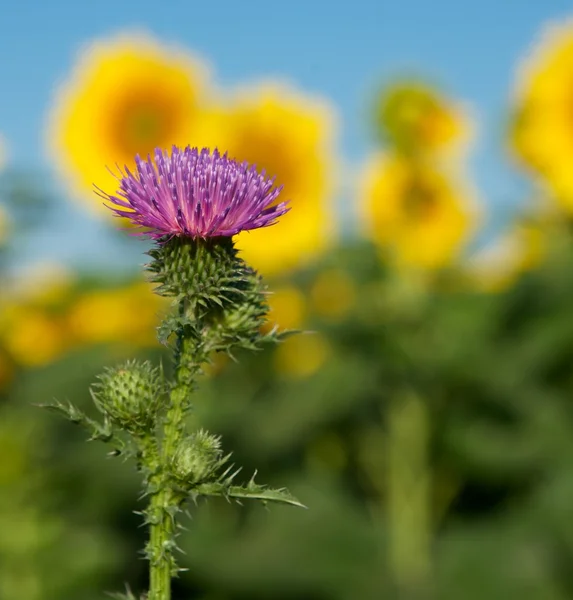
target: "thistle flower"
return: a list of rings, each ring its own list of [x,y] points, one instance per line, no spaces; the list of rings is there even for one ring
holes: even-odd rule
[[[138,155],[134,174],[126,167],[120,172],[118,193],[112,196],[97,188],[116,216],[129,219],[144,234],[155,240],[155,246],[147,253],[152,259],[146,267],[159,295],[172,297],[171,310],[158,329],[159,339],[173,350],[173,377],[165,379],[162,370],[145,363],[130,362],[117,368],[106,370],[92,390],[93,401],[104,416],[103,423],[91,419],[74,406],[57,402],[48,406],[90,430],[90,439],[112,444],[112,455],[134,456],[144,477],[144,496],[149,498],[149,505],[142,513],[149,528],[149,536],[144,553],[149,562],[149,600],[171,600],[171,579],[180,571],[176,561],[178,515],[187,501],[204,496],[279,502],[303,506],[285,490],[265,488],[252,480],[242,485],[234,480],[238,472],[225,467],[229,455],[223,454],[220,439],[202,430],[191,432],[186,425],[186,416],[192,409],[191,399],[200,375],[214,353],[223,352],[230,356],[237,349],[258,349],[264,344],[282,339],[275,330],[262,332],[268,310],[266,289],[260,276],[239,257],[233,237],[237,233],[271,225],[288,210],[286,202],[276,202],[282,188],[274,186],[274,181],[245,162],[240,163],[214,150],[173,146],[170,153],[158,149],[144,161]]]
[[[275,203],[283,187],[274,187],[274,179],[267,177],[264,170],[260,173],[246,162],[240,163],[220,154],[216,149],[211,153],[208,148],[199,149],[188,146],[184,149],[173,146],[170,154],[159,149],[154,150],[154,160],[148,155],[147,161],[136,156],[136,173],[131,173],[127,166],[118,178],[120,185],[117,195],[110,195],[97,188],[97,193],[111,204],[110,208],[120,217],[125,217],[142,230],[135,232],[155,239],[177,236],[191,238],[231,237],[240,232],[269,226],[289,210],[286,202]]]

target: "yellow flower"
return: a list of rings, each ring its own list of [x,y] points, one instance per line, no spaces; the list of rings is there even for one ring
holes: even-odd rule
[[[361,197],[361,217],[363,228],[372,239],[385,249],[390,251],[399,266],[411,266],[426,269],[434,269],[450,265],[458,255],[474,225],[475,215],[471,192],[448,178],[445,174],[426,166],[415,166],[401,158],[378,155],[367,166],[364,173]]]
[[[356,293],[355,286],[351,278],[347,273],[340,269],[330,269],[320,273],[317,278],[311,290],[311,299],[313,307],[317,314],[325,318],[333,320],[337,320],[343,317],[353,305],[356,299]]]
[[[60,89],[49,117],[48,140],[50,158],[55,160],[60,171],[72,184],[74,191],[94,198],[93,206],[102,206],[101,201],[92,192],[94,183],[107,192],[113,193],[117,188],[117,180],[106,169],[133,165],[135,153],[146,155],[157,146],[165,148],[173,145],[197,145],[201,136],[204,73],[202,69],[187,55],[163,46],[149,37],[122,35],[112,39],[95,42],[82,52],[69,79]]]
[[[485,248],[469,260],[469,274],[478,289],[487,292],[500,292],[509,288],[520,275],[539,266],[545,256],[546,250],[545,233],[541,227],[531,223],[521,223],[514,226],[511,231]]]
[[[5,347],[7,351],[17,363],[26,366],[33,367],[46,365],[55,360],[65,349],[65,337],[62,326],[57,319],[37,309],[24,307],[19,310],[13,311],[6,330],[3,334]]]
[[[73,337],[79,344],[120,342],[145,346],[153,345],[157,342],[155,334],[155,328],[158,324],[161,305],[161,299],[153,293],[147,284],[143,282],[122,289],[98,290],[86,294],[73,305],[68,316],[68,326]]]
[[[279,344],[274,355],[274,361],[276,370],[283,375],[295,379],[304,378],[308,377],[318,371],[330,354],[330,347],[328,342],[323,336],[318,333],[301,333],[288,338]]]
[[[408,151],[422,151],[433,152],[446,149],[459,149],[462,142],[467,142],[470,137],[470,122],[464,110],[451,102],[436,91],[423,84],[415,82],[398,82],[383,93],[379,101],[377,118],[381,133],[400,149]]]
[[[539,43],[521,67],[514,99],[514,113],[510,135],[510,143],[514,152],[523,164],[537,174],[568,210],[573,212],[573,171],[571,167],[573,154],[573,19],[563,24],[550,26],[544,31]]]
[[[306,306],[305,299],[300,290],[293,286],[289,285],[285,285],[274,289],[268,296],[269,312],[267,316],[268,321],[264,328],[267,331],[276,325],[282,330],[287,329],[300,329],[306,316]]]
[[[281,218],[277,224],[270,227],[242,233],[238,238],[238,245],[245,260],[267,275],[294,268],[310,260],[326,248],[332,235],[333,221],[333,209],[330,202],[333,191],[333,111],[326,103],[305,97],[282,85],[268,84],[239,94],[230,107],[214,116],[208,144],[228,151],[231,157],[254,164],[276,178],[276,184],[285,186],[280,198],[291,201],[291,211]]]

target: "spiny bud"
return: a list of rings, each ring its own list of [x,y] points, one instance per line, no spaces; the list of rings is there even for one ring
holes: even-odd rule
[[[221,305],[225,301],[232,300],[233,294],[241,293],[246,266],[238,257],[231,238],[218,238],[198,239],[175,237],[153,248],[149,253],[153,261],[146,266],[152,274],[151,281],[160,284],[156,291],[162,295],[188,299],[204,307]]]
[[[173,238],[159,245],[148,253],[154,259],[148,266],[154,282],[159,283],[158,294],[174,296],[178,301],[184,300],[185,314],[177,317],[175,322],[161,332],[161,339],[165,339],[177,329],[173,325],[193,327],[208,339],[209,350],[228,351],[233,347],[256,347],[268,308],[266,301],[265,288],[259,275],[239,258],[231,238],[211,238],[207,239]]]
[[[99,410],[108,416],[112,422],[121,428],[134,433],[142,433],[152,429],[162,405],[164,398],[164,393],[161,374],[159,369],[153,368],[149,361],[142,362],[128,361],[125,365],[108,369],[99,377],[99,382],[92,387],[91,392],[95,403]]]
[[[189,488],[215,477],[218,469],[226,460],[222,453],[220,437],[212,435],[204,430],[200,430],[182,442],[176,450],[171,462],[171,473],[181,486]]]

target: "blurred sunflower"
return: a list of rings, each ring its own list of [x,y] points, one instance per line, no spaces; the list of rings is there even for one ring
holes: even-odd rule
[[[59,319],[42,310],[31,307],[13,307],[9,314],[4,315],[4,328],[0,333],[7,353],[11,356],[15,363],[28,367],[36,367],[46,365],[57,359],[67,348],[67,339]]]
[[[299,289],[291,285],[284,285],[273,289],[268,298],[269,311],[267,315],[267,322],[263,329],[267,331],[278,325],[280,330],[290,329],[300,329],[306,317],[306,304],[304,296]]]
[[[204,87],[204,69],[185,54],[168,48],[145,36],[120,35],[114,38],[93,43],[81,53],[72,73],[57,94],[48,119],[47,140],[50,157],[78,195],[93,190],[94,183],[105,191],[113,193],[117,187],[117,181],[107,169],[133,165],[135,154],[147,155],[157,146],[201,144],[202,111]],[[92,193],[95,205],[101,206],[101,201]]]
[[[520,70],[514,98],[514,108],[510,131],[510,144],[514,153],[524,166],[540,176],[542,180],[567,210],[573,211],[573,171],[571,167],[573,157],[573,20],[560,24],[547,27],[531,55],[527,57]]]
[[[70,309],[67,319],[67,326],[74,341],[79,344],[118,343],[125,342],[145,347],[155,346],[158,342],[156,334],[160,311],[164,305],[163,299],[152,292],[150,286],[145,282],[136,282],[124,288],[98,290],[90,291],[78,299]]]
[[[317,372],[323,365],[326,361],[331,353],[331,348],[330,344],[326,338],[317,332],[303,333],[287,338],[277,346],[274,356],[274,365],[277,372],[285,377],[293,379],[302,379],[310,376]]]
[[[245,232],[238,236],[238,245],[246,261],[267,275],[273,275],[305,263],[324,250],[331,238],[333,231],[332,208],[329,204],[333,191],[333,136],[334,120],[332,108],[324,102],[310,99],[283,85],[267,84],[245,91],[234,99],[229,107],[220,111],[214,118],[208,145],[225,149],[233,158],[254,164],[276,178],[276,184],[285,186],[280,198],[291,201],[292,210],[271,227]]]
[[[398,265],[417,267],[424,269],[437,269],[451,264],[458,255],[474,227],[476,215],[473,205],[471,193],[464,187],[451,180],[444,174],[427,166],[413,164],[396,156],[377,155],[366,167],[362,181],[363,187],[361,195],[361,218],[364,231],[377,243],[392,254]]]
[[[459,150],[463,143],[469,141],[471,133],[470,121],[466,111],[430,87],[420,82],[398,82],[391,86],[380,95],[376,108],[376,120],[380,134],[385,141],[389,141],[396,149],[407,152],[434,152],[444,150]]]
[[[56,263],[38,263],[22,270],[18,276],[10,279],[5,292],[0,299],[0,344],[5,351],[9,363],[30,367],[42,366],[53,362],[69,349],[69,340],[61,318],[61,309],[68,299],[73,279],[72,274],[64,267]]]

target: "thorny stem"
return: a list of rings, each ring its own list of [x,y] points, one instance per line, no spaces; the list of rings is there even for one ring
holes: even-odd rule
[[[164,479],[159,486],[157,492],[151,495],[150,512],[150,585],[149,600],[171,600],[171,580],[176,571],[176,567],[173,555],[175,547],[174,536],[176,528],[175,518],[178,502],[168,481]],[[184,419],[188,408],[187,401],[192,381],[199,367],[192,340],[186,339],[182,331],[177,334],[175,381],[169,396],[169,406],[166,414],[160,458],[161,465],[166,465],[173,455],[184,435]],[[182,303],[180,310],[181,314],[184,308]]]

